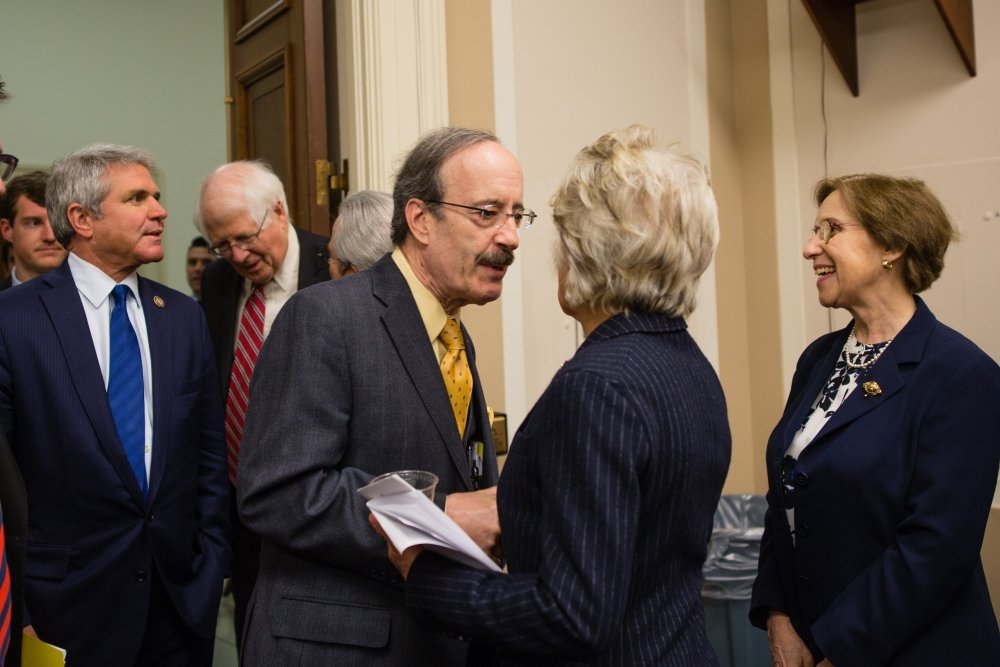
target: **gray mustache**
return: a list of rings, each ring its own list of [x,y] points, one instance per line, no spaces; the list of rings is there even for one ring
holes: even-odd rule
[[[514,252],[503,249],[498,249],[492,252],[485,253],[478,258],[477,264],[495,266],[510,266],[514,261]]]

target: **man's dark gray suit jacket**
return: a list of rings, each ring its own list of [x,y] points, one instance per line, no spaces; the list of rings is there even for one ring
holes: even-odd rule
[[[387,559],[385,542],[370,528],[364,499],[356,492],[375,475],[399,469],[428,469],[439,476],[436,503],[443,506],[445,493],[474,490],[468,448],[474,440],[485,443],[482,486],[493,486],[498,478],[494,448],[471,342],[463,329],[475,384],[466,439],[459,437],[437,359],[410,289],[390,255],[370,269],[336,282],[323,283],[298,292],[281,311],[266,341],[255,369],[237,479],[238,506],[246,526],[263,537],[260,568],[241,655],[244,665],[464,665],[466,647],[463,641],[421,629],[406,609],[401,579]]]

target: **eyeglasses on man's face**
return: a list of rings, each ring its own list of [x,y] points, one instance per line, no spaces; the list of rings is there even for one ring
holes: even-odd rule
[[[9,154],[0,152],[0,180],[6,182],[13,173],[17,166],[19,161],[17,157]]]
[[[513,219],[516,229],[527,229],[532,225],[537,215],[534,211],[527,209],[518,209],[512,212],[503,212],[497,206],[491,205],[483,207],[478,207],[436,200],[428,200],[428,204],[446,205],[473,211],[479,215],[471,216],[478,226],[484,229],[493,227],[500,228],[506,223],[507,218]]]
[[[210,247],[211,252],[217,257],[230,258],[234,248],[246,251],[250,250],[258,239],[271,209],[268,209],[262,218],[256,232],[250,235],[241,236],[231,240],[221,242]]]

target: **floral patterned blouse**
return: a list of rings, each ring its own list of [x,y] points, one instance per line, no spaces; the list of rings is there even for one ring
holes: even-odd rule
[[[848,356],[855,366],[867,364],[877,357],[892,340],[871,344],[864,344],[857,340],[852,331],[828,381],[815,400],[811,409],[787,449],[782,468],[783,502],[788,520],[794,536],[794,477],[796,460],[858,385],[867,368],[853,368],[846,363]]]

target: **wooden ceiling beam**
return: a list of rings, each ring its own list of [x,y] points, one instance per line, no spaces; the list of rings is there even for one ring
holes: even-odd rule
[[[859,96],[859,67],[857,49],[856,5],[865,0],[802,0],[828,50],[854,96]],[[934,0],[970,76],[976,76],[976,66],[973,13],[973,0]]]

